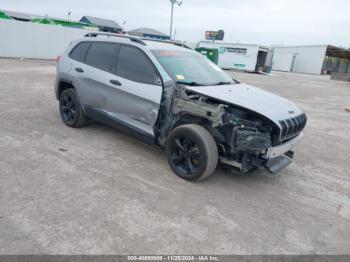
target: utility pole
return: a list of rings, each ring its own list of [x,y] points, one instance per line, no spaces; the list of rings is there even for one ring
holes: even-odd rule
[[[171,6],[171,16],[170,31],[170,40],[172,40],[173,23],[173,19],[174,5],[176,4],[180,7],[182,5],[182,1],[176,0],[170,0]]]
[[[68,23],[70,21],[71,11],[69,11],[68,14]]]

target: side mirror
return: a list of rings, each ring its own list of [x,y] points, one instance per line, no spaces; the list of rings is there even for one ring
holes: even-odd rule
[[[154,78],[154,84],[158,86],[162,86],[162,79],[158,73],[155,73]]]

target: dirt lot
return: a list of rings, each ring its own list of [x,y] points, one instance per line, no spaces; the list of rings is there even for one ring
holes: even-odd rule
[[[296,102],[307,112],[309,119],[303,142],[296,149],[296,160],[278,175],[272,176],[263,170],[249,175],[239,175],[226,172],[220,167],[211,178],[199,183],[185,182],[174,175],[169,168],[163,151],[155,147],[148,146],[131,137],[116,130],[95,123],[81,129],[70,129],[61,122],[53,90],[56,64],[47,62],[10,60],[0,59],[0,254],[11,254],[197,254],[350,254],[350,112],[345,112],[344,107],[350,107],[350,83],[330,81],[326,77],[275,72],[270,76],[230,72],[237,80],[258,86],[284,96]]]

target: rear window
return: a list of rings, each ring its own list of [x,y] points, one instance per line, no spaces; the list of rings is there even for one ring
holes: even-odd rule
[[[117,48],[117,45],[112,43],[103,43],[95,42],[97,43],[92,43],[89,49],[87,54],[85,63],[96,68],[100,69],[105,71],[112,72],[113,64],[115,56],[115,52]]]
[[[78,44],[73,50],[70,54],[70,57],[75,60],[81,62],[83,62],[87,51],[89,47],[90,43],[86,42],[85,42]]]
[[[129,46],[121,46],[119,54],[118,63],[116,73],[118,76],[137,82],[141,83],[154,85],[156,80],[155,81],[156,75],[156,70],[151,62],[142,51],[136,48]]]

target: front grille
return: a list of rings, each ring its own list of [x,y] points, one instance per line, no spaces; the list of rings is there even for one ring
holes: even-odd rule
[[[279,124],[280,122],[282,128],[281,133],[281,141],[283,141],[294,137],[298,135],[305,127],[307,120],[307,118],[305,114],[302,114],[298,116],[293,118],[292,118],[279,121]]]

